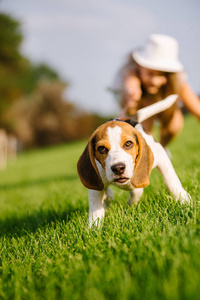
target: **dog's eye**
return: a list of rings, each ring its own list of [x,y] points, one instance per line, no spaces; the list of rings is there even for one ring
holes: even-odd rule
[[[104,146],[99,146],[98,149],[97,149],[100,154],[107,154],[108,153],[108,149]]]
[[[133,146],[133,142],[131,141],[127,141],[126,143],[125,141],[124,148],[127,149],[131,149]]]

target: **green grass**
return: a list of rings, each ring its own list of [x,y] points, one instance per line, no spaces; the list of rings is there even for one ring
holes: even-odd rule
[[[186,190],[191,194],[193,201],[193,207],[176,203],[168,193],[158,172],[154,170],[151,176],[151,185],[147,187],[139,205],[129,208],[126,203],[128,196],[127,192],[114,188],[115,199],[108,208],[102,228],[98,230],[94,228],[88,229],[88,204],[87,191],[81,184],[76,173],[76,163],[80,154],[85,146],[86,142],[79,142],[46,149],[29,152],[20,156],[16,162],[10,163],[6,170],[0,172],[0,299],[102,299],[169,299],[192,300],[199,299],[200,291],[200,187],[200,124],[192,118],[186,118],[184,130],[169,147],[173,155],[172,162]]]

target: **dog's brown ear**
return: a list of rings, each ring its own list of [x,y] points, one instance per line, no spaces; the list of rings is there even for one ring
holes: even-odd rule
[[[139,146],[139,152],[136,160],[135,165],[133,176],[131,180],[132,185],[136,188],[140,188],[145,187],[149,185],[149,178],[152,168],[154,160],[154,157],[152,152],[150,148],[143,137],[139,132],[136,133],[137,137]]]
[[[89,141],[84,151],[80,157],[77,164],[77,168],[79,177],[83,185],[89,189],[98,190],[100,191],[103,190],[104,186],[97,168],[96,165],[94,155],[94,143],[95,137],[92,136]]]

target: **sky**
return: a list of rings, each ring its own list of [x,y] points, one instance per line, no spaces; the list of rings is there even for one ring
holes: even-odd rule
[[[40,63],[44,62],[51,66],[60,74],[63,79],[68,81],[70,85],[66,92],[67,98],[76,105],[89,112],[93,112],[103,115],[114,116],[119,113],[119,107],[116,100],[107,88],[112,85],[117,72],[124,62],[128,53],[139,46],[143,45],[147,41],[149,34],[158,33],[170,35],[177,39],[179,46],[179,57],[188,75],[188,82],[196,93],[200,93],[200,0],[194,0],[79,0],[0,0],[0,11],[8,14],[20,21],[24,39],[21,49],[22,53],[34,63]]]

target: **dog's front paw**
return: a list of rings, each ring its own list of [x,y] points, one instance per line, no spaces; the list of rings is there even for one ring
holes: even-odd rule
[[[130,191],[130,197],[127,202],[129,206],[132,206],[133,204],[137,204],[139,201],[141,197],[143,192],[143,188],[135,188],[137,189],[132,189],[134,190]]]
[[[184,190],[180,193],[179,198],[181,203],[183,204],[187,203],[191,205],[192,205],[192,199],[189,193]]]
[[[89,228],[92,229],[90,228],[95,228],[100,229],[103,223],[103,218],[97,218],[94,220],[90,218],[89,219]]]

